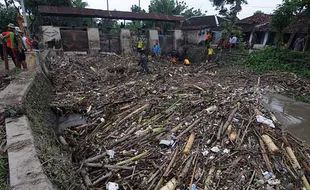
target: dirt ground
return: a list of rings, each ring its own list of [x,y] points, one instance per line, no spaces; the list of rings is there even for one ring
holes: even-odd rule
[[[51,106],[58,115],[68,115],[73,112],[83,113],[88,119],[87,125],[75,126],[62,132],[62,143],[72,154],[72,161],[84,182],[80,184],[81,189],[102,188],[109,182],[117,183],[120,189],[160,189],[164,190],[181,189],[268,189],[296,189],[307,186],[306,178],[300,179],[304,174],[309,178],[310,166],[310,148],[295,137],[279,128],[280,126],[271,113],[259,104],[262,93],[270,91],[288,94],[293,97],[297,94],[310,94],[310,83],[308,79],[302,79],[290,73],[272,73],[256,74],[238,64],[223,65],[219,68],[213,64],[172,65],[167,59],[151,58],[149,65],[152,74],[141,73],[136,57],[124,58],[117,56],[107,56],[71,55],[62,57],[54,56],[50,67],[53,90],[53,101]],[[257,121],[256,116],[262,116],[275,124],[275,128]],[[291,147],[298,161],[299,165],[292,154]]]

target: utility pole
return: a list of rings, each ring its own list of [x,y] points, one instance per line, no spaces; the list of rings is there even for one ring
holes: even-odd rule
[[[25,7],[24,0],[19,1],[21,2],[22,13],[24,22],[25,22],[25,26],[28,27],[27,17]]]
[[[141,11],[141,9],[140,0],[139,1],[139,7]]]
[[[109,0],[107,0],[107,9],[109,12]]]

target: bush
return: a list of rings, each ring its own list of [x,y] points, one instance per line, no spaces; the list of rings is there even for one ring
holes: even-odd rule
[[[293,72],[301,76],[310,77],[310,55],[307,53],[292,51],[291,50],[272,47],[266,47],[264,50],[253,52],[250,54],[245,63],[249,67],[257,71],[269,71],[267,70],[276,71],[282,71]]]

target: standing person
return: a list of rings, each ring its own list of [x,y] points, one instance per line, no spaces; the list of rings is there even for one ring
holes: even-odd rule
[[[2,32],[0,29],[0,56],[2,60],[4,60],[3,47],[2,40],[3,34],[2,36]]]
[[[155,55],[155,56],[159,57],[161,52],[160,44],[159,43],[157,39],[154,45],[153,51]]]
[[[210,32],[207,32],[205,36],[205,44],[208,45],[209,45],[211,39],[211,35]]]
[[[143,51],[141,51],[139,63],[138,65],[141,66],[142,70],[142,72],[146,72],[148,75],[150,72],[148,66],[148,57],[147,53],[146,53]]]
[[[231,48],[235,48],[237,43],[238,38],[234,35],[230,38],[230,42]]]
[[[17,58],[16,55],[16,51],[15,51],[16,49],[15,36],[14,32],[15,28],[14,24],[10,24],[12,23],[8,24],[8,31],[2,33],[3,37],[6,41],[6,43],[8,54],[12,59],[16,67],[20,67],[17,62],[16,59]]]
[[[17,56],[18,64],[23,67],[23,70],[28,70],[27,64],[26,62],[26,58],[25,51],[27,50],[23,40],[23,36],[22,38],[23,32],[19,29],[21,28],[16,27],[15,29],[16,33],[15,36],[16,34],[15,39],[16,37]]]
[[[304,42],[304,38],[298,37],[294,43],[293,48],[294,46],[294,51],[302,51],[303,50]]]
[[[140,54],[143,48],[143,43],[141,39],[139,37],[137,44],[137,50]]]
[[[207,61],[209,62],[213,61],[214,55],[215,54],[213,48],[209,46],[208,47],[208,52]]]

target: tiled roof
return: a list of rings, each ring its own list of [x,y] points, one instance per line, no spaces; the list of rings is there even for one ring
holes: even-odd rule
[[[238,24],[263,24],[269,22],[272,16],[273,15],[267,14],[255,14],[255,15],[242,19],[238,21]]]

